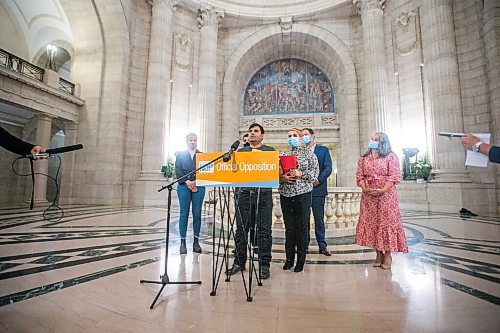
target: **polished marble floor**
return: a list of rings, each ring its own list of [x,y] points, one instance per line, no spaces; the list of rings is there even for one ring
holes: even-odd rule
[[[353,237],[328,239],[332,257],[319,255],[313,243],[304,272],[283,271],[284,248],[281,236],[274,238],[271,277],[259,287],[253,275],[252,290],[253,301],[248,303],[244,282],[249,287],[248,274],[233,276],[229,283],[221,276],[214,296],[210,295],[212,289],[212,256],[211,217],[205,216],[203,227],[202,254],[178,255],[179,239],[177,235],[177,210],[172,215],[168,267],[170,281],[202,281],[201,285],[166,285],[153,309],[149,308],[161,285],[141,284],[140,279],[157,280],[164,270],[166,210],[159,208],[139,209],[103,207],[65,207],[65,218],[57,222],[44,220],[40,211],[29,212],[25,209],[0,209],[0,332],[335,332],[500,332],[500,219],[479,217],[463,219],[456,215],[403,212],[405,229],[410,245],[410,254],[395,254],[392,271],[371,267],[374,251],[353,245]]]

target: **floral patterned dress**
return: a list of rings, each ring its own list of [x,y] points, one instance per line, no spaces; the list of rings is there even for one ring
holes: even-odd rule
[[[358,186],[363,179],[369,188],[383,188],[386,182],[393,184],[388,191],[378,196],[373,196],[362,193],[360,212],[358,223],[356,229],[356,244],[373,248],[381,251],[388,250],[394,252],[399,252],[408,253],[408,248],[407,241],[403,228],[398,201],[397,191],[395,186],[400,180],[400,170],[398,157],[392,153],[385,157],[374,158],[370,155],[360,158],[356,174],[356,181]]]

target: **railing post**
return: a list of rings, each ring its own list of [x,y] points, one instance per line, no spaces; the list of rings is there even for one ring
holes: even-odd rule
[[[352,193],[346,193],[344,199],[344,209],[345,221],[344,219],[345,226],[346,228],[350,226],[351,224],[352,213],[351,204]]]
[[[275,218],[274,225],[272,226],[281,225],[282,228],[284,228],[284,225],[282,220],[281,219],[283,215],[281,208],[280,201],[280,197],[279,193],[277,194],[273,194],[274,197],[275,195],[275,199],[274,210],[273,208]]]
[[[343,212],[343,205],[342,203],[344,194],[342,193],[337,193],[336,196],[336,204],[337,202],[336,209],[336,214],[335,214],[337,218],[336,223],[337,228],[340,228],[340,223],[342,222]]]
[[[354,206],[355,214],[355,219],[353,223],[353,226],[356,226],[359,216],[360,211],[360,207],[361,193],[356,193],[355,196]]]
[[[332,197],[329,195],[328,194],[326,198],[325,213],[326,218],[325,227],[328,230],[333,223],[333,216]]]

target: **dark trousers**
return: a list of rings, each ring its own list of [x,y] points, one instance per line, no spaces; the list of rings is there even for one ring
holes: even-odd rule
[[[327,247],[327,244],[325,240],[325,225],[324,218],[325,196],[312,196],[312,209],[314,218],[315,228],[315,235],[317,243],[320,249],[323,249]]]
[[[280,196],[281,205],[285,227],[285,244],[286,260],[292,262],[295,260],[295,252],[297,252],[297,263],[304,263],[306,258],[306,250],[308,242],[308,231],[311,203],[311,192],[310,192],[291,197]]]
[[[236,252],[235,253],[235,262],[241,266],[245,265],[247,257],[248,235],[250,231],[251,244],[258,247],[258,251],[260,255],[261,265],[269,266],[272,258],[271,254],[272,242],[272,211],[273,207],[272,192],[269,190],[260,190],[260,195],[257,189],[240,189],[236,191],[236,219],[237,227],[235,237]]]

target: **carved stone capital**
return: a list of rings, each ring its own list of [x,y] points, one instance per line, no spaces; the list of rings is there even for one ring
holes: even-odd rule
[[[353,4],[357,5],[358,10],[358,14],[361,14],[362,12],[377,9],[382,10],[384,9],[384,5],[386,0],[353,0]]]
[[[176,9],[177,1],[175,0],[145,0],[152,6],[165,5],[173,11],[177,10]]]
[[[217,10],[213,8],[212,8],[203,7],[198,10],[198,19],[197,17],[199,28],[201,29],[202,27],[209,26],[217,26],[217,28],[224,17],[224,12],[222,11]]]
[[[293,21],[291,16],[287,16],[285,17],[280,17],[280,26],[283,32],[287,32],[291,31],[293,25]]]

